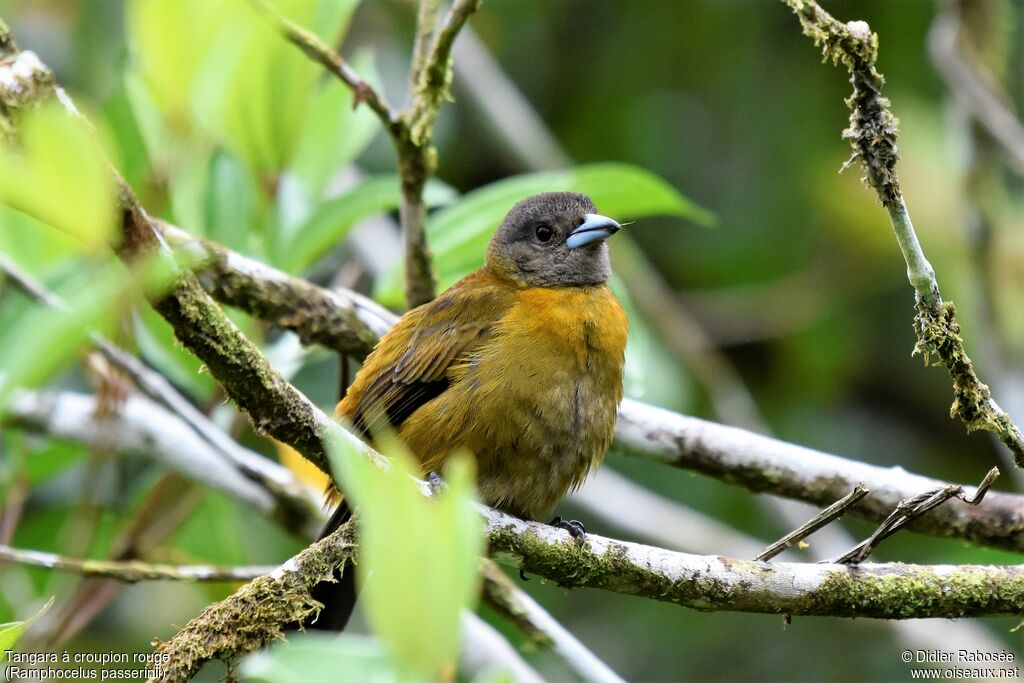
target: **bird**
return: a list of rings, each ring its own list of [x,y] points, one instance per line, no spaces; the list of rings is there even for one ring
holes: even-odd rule
[[[446,458],[458,451],[470,451],[476,458],[477,486],[481,502],[523,519],[544,520],[568,491],[579,486],[592,468],[599,466],[612,440],[618,405],[621,400],[628,318],[607,285],[612,270],[606,240],[620,230],[620,223],[598,213],[590,197],[575,192],[548,192],[526,197],[511,207],[488,244],[483,267],[460,280],[431,301],[405,313],[368,356],[336,409],[336,416],[351,425],[368,443],[384,432],[394,434],[419,462],[423,476],[442,472]],[[324,605],[310,628],[343,630],[355,604],[354,572],[348,571],[337,580],[317,583],[311,594]],[[343,499],[325,525],[321,539],[349,520],[352,512]],[[557,517],[551,522],[568,530],[580,543],[586,537],[582,523]]]

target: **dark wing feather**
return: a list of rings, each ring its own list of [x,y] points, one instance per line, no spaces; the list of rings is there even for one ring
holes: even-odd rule
[[[410,313],[415,316],[411,332],[396,335],[392,341],[386,337],[364,366],[364,373],[369,369],[378,371],[367,378],[357,377],[357,386],[362,378],[369,380],[358,396],[358,401],[350,415],[355,426],[369,438],[386,427],[397,431],[402,423],[420,407],[441,395],[449,386],[448,370],[486,340],[506,310],[512,295],[507,289],[476,275],[461,281],[432,302]],[[396,360],[374,368],[374,356],[379,354],[384,358],[392,357]],[[392,347],[395,343],[403,345],[401,349]]]

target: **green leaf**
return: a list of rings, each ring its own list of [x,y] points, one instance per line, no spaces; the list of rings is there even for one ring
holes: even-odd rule
[[[21,121],[20,147],[7,146],[0,149],[0,202],[25,213],[77,239],[83,250],[95,252],[107,250],[114,233],[114,190],[110,171],[95,140],[82,122],[69,114],[59,105],[51,103],[25,113]]]
[[[128,3],[126,15],[126,31],[134,64],[155,104],[165,116],[171,129],[183,133],[192,125],[191,101],[194,81],[205,61],[216,37],[232,14],[240,13],[236,4],[225,0],[148,0]]]
[[[280,268],[290,272],[302,272],[318,260],[325,253],[343,240],[350,230],[361,221],[373,216],[396,210],[400,202],[400,189],[398,177],[393,175],[368,177],[343,195],[324,201],[293,238],[282,247],[274,250],[278,255]],[[437,181],[431,181],[425,189],[424,200],[428,206],[436,206],[448,203],[454,199],[455,193],[451,188]]]
[[[222,142],[243,160],[253,176],[271,183],[287,166],[297,147],[313,99],[314,87],[323,76],[323,69],[280,35],[270,19],[243,3],[237,3],[229,21],[221,23],[206,60],[196,75],[191,105],[217,140]],[[322,3],[308,0],[278,0],[272,4],[298,24],[312,26],[317,20],[326,22],[315,27],[334,43],[346,22],[355,3],[347,2],[334,9],[321,9]]]
[[[0,250],[26,271],[42,279],[64,267],[80,255],[82,250],[80,241],[68,234],[48,227],[36,219],[12,208],[0,204]]]
[[[354,96],[351,90],[334,78],[327,78],[312,95],[290,167],[315,197],[319,197],[331,175],[351,163],[369,144],[381,129],[380,121],[366,105],[354,107]],[[362,77],[372,84],[379,82],[370,54],[363,50],[352,59],[353,66]]]
[[[475,506],[473,458],[463,454],[450,458],[445,473],[447,488],[428,500],[411,477],[421,474],[411,458],[396,442],[380,438],[393,466],[381,470],[360,453],[358,445],[332,437],[328,439],[332,466],[360,513],[361,554],[357,569],[367,616],[375,632],[404,669],[426,677],[435,677],[458,655],[461,611],[475,600],[479,582],[477,572],[479,557],[483,550],[482,520]]]
[[[112,328],[122,295],[133,288],[133,278],[128,277],[115,263],[97,272],[86,272],[57,291],[64,297],[65,306],[58,308],[32,307],[0,328],[0,412],[4,408],[16,388],[37,386],[70,361],[86,342],[90,333]]]
[[[711,224],[713,215],[692,203],[656,174],[634,166],[617,163],[600,163],[582,166],[566,171],[528,174],[501,180],[467,194],[459,202],[436,213],[428,221],[428,241],[442,288],[448,287],[461,277],[482,265],[487,243],[504,216],[516,201],[533,194],[550,191],[574,191],[589,195],[600,211],[623,222],[652,215],[669,215],[688,219],[702,225]],[[403,277],[400,265],[379,281],[376,295],[385,305],[400,306],[403,301]]]
[[[266,650],[254,653],[242,661],[240,671],[246,680],[269,683],[336,683],[340,681],[364,681],[368,683],[425,683],[431,679],[401,673],[393,661],[375,640],[369,637],[351,634],[334,636],[318,633],[305,633],[290,636],[286,642],[275,644]]]
[[[211,239],[237,251],[249,253],[250,234],[255,224],[257,194],[246,171],[234,156],[226,152],[221,152],[214,157],[211,165],[209,182],[206,199],[206,233]]]
[[[53,605],[55,601],[55,596],[50,598],[42,608],[34,615],[28,619],[23,621],[0,624],[0,652],[13,649],[16,644],[32,624],[50,609]]]

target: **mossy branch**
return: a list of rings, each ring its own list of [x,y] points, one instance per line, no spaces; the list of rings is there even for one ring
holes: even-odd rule
[[[1024,436],[1019,428],[992,398],[989,387],[979,379],[966,352],[952,302],[943,302],[934,270],[925,256],[913,226],[896,174],[898,121],[891,111],[889,100],[880,95],[885,79],[876,68],[878,37],[864,21],[839,22],[812,0],[782,0],[797,14],[804,33],[822,48],[824,60],[843,64],[849,72],[854,91],[846,101],[851,111],[850,124],[843,134],[855,151],[847,165],[859,159],[866,173],[865,181],[872,188],[887,211],[908,270],[908,278],[915,291],[917,314],[913,323],[917,341],[913,352],[923,356],[927,365],[934,358],[949,370],[953,381],[954,397],[950,414],[963,422],[969,432],[980,429],[993,431],[1013,454],[1017,465],[1024,468]]]
[[[272,572],[248,583],[226,599],[209,606],[187,624],[168,642],[155,641],[156,652],[169,656],[169,663],[162,668],[162,675],[157,679],[163,683],[182,683],[191,679],[206,663],[215,659],[230,661],[261,648],[273,641],[284,638],[284,627],[305,622],[316,615],[323,606],[309,595],[312,587],[332,574],[336,566],[350,571],[356,547],[354,523],[350,522],[326,538],[310,546]]]

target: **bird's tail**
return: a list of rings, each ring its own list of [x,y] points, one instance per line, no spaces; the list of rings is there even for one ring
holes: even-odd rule
[[[355,567],[349,563],[339,578],[337,569],[335,572],[335,581],[322,581],[312,588],[311,593],[312,597],[324,605],[315,621],[304,625],[308,628],[331,631],[343,631],[348,622],[354,609],[357,598],[355,582]],[[342,498],[318,537],[320,541],[350,520],[352,512],[346,501]]]

